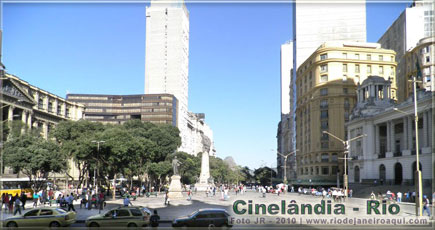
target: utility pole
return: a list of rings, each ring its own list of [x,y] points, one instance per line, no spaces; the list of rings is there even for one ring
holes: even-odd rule
[[[283,157],[284,157],[284,170],[283,183],[286,184],[287,184],[287,176],[286,172],[287,164],[287,157],[291,155],[297,153],[295,152],[299,151],[297,148],[296,150],[289,153],[285,155],[282,154],[278,152],[276,153],[280,155]]]
[[[97,164],[95,168],[94,169],[94,185],[93,185],[95,192],[95,194],[98,194],[98,183],[96,183],[97,178],[96,175],[96,174],[100,174],[98,173],[99,167],[98,169],[99,163],[99,159],[98,159],[99,157],[100,143],[105,143],[105,141],[99,141],[93,140],[92,143],[97,143],[97,157],[95,158],[97,162]]]
[[[349,144],[350,142],[366,136],[368,135],[364,134],[350,139],[346,141],[345,141],[338,137],[326,131],[323,131],[323,133],[327,134],[340,141],[343,145],[345,149],[344,152],[344,158],[340,158],[343,159],[344,159],[344,164],[345,162],[344,169],[343,181],[343,185],[345,192],[345,196],[347,197],[348,181],[347,168],[346,170],[347,164],[347,159],[351,159],[352,158],[347,158],[347,154],[350,153],[350,148]]]

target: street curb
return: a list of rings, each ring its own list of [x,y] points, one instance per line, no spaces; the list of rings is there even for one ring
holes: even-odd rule
[[[160,220],[159,223],[172,223],[172,221],[170,220]],[[76,220],[76,223],[85,223],[85,220]]]

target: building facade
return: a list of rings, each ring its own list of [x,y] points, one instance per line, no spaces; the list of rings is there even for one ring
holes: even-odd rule
[[[407,81],[408,65],[412,65],[415,67],[416,63],[409,63],[407,59],[411,58],[405,54],[410,51],[417,48],[419,45],[421,48],[420,40],[430,37],[435,35],[434,22],[434,4],[429,1],[415,1],[412,5],[404,10],[401,14],[381,37],[378,41],[383,48],[395,50],[396,54],[396,62],[398,63],[397,76],[397,85],[399,89],[403,89],[407,88]],[[398,98],[399,102],[405,101],[409,94],[407,90],[399,91]],[[424,65],[427,54],[419,55],[423,56],[423,61],[419,64]]]
[[[189,13],[183,1],[175,3],[162,2],[158,0],[151,0],[151,6],[146,8],[146,46],[145,69],[145,94],[172,94],[178,99],[178,126],[182,140],[182,145],[180,150],[193,154],[192,147],[187,144],[190,140],[189,131],[187,125],[189,117],[188,114],[188,75],[189,53]]]
[[[283,178],[284,171],[286,171],[288,179],[295,179],[295,154],[286,158],[281,155],[286,155],[292,152],[294,148],[294,134],[293,136],[294,118],[293,103],[291,103],[293,97],[291,83],[291,76],[293,64],[293,42],[289,41],[281,45],[281,55],[280,53],[281,63],[280,67],[281,69],[281,98],[281,116],[277,131],[277,152],[281,154],[277,154],[277,165],[278,177]],[[285,166],[287,170],[283,170]]]
[[[177,109],[178,104],[177,100],[173,95],[167,94],[151,94],[129,95],[109,95],[87,94],[67,94],[67,100],[76,102],[85,105],[84,119],[92,121],[96,121],[104,123],[112,123],[119,124],[128,120],[137,119],[145,122],[149,122],[159,124],[169,124],[175,126],[178,124]]]
[[[59,122],[67,120],[79,120],[83,118],[84,110],[84,105],[74,102],[72,102],[39,88],[11,74],[6,73],[1,81],[1,87],[0,100],[2,112],[2,126],[13,121],[21,121],[28,129],[41,129],[41,134],[44,138],[48,138],[50,130],[56,126]],[[74,178],[78,178],[79,173],[71,159],[69,162],[69,175]],[[12,169],[5,169],[4,178],[17,178],[21,176],[14,173]],[[65,175],[57,174],[54,177],[66,179]]]
[[[298,183],[335,184],[337,179],[343,172],[343,162],[339,158],[343,157],[344,145],[339,141],[322,131],[326,131],[345,141],[346,136],[345,129],[345,124],[349,119],[350,113],[356,102],[356,91],[357,85],[363,82],[368,76],[376,74],[387,80],[392,82],[389,92],[394,100],[396,94],[395,75],[396,64],[394,60],[395,52],[391,50],[381,49],[378,43],[328,42],[321,45],[297,70],[298,77],[296,81],[297,91],[296,124],[297,173]]]
[[[402,97],[408,98],[413,92],[413,83],[408,80],[413,80],[413,77],[418,77],[416,78],[422,82],[417,85],[418,89],[423,89],[427,91],[434,91],[435,87],[435,81],[434,83],[435,73],[435,37],[428,37],[420,40],[416,47],[407,52],[404,56],[405,72],[404,77],[398,80],[398,84],[405,86],[400,94],[402,94]]]
[[[415,131],[414,104],[412,95],[404,102],[397,104],[388,95],[389,82],[380,77],[371,77],[363,82],[358,88],[358,102],[347,125],[348,138],[352,138],[365,133],[367,137],[350,143],[349,155],[352,160],[349,161],[349,183],[369,183],[411,185],[415,183],[414,171],[416,170]],[[424,185],[432,185],[432,152],[433,120],[432,106],[432,93],[424,90],[418,90],[418,112],[419,116],[418,123],[420,167]],[[399,108],[398,112],[392,108]]]

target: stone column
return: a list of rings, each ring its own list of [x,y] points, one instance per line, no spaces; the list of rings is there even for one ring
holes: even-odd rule
[[[27,116],[28,112],[25,110],[22,111],[21,119],[24,124],[21,130],[21,133],[24,133],[26,129],[27,123]]]
[[[412,128],[413,121],[413,117],[412,116],[408,116],[407,118],[408,122],[408,146],[410,150],[414,149],[415,147],[414,143],[413,145],[413,140],[414,132]]]
[[[423,140],[422,147],[427,147],[429,142],[428,137],[429,136],[428,133],[428,114],[427,112],[423,112]]]
[[[390,122],[386,122],[387,126],[386,130],[387,132],[387,152],[390,152],[391,150],[391,129],[390,125],[391,126]]]
[[[48,137],[48,122],[44,121],[43,123],[43,127],[42,131],[43,133],[43,137],[47,139]]]
[[[375,153],[377,156],[380,152],[380,133],[379,131],[380,127],[379,125],[375,125],[375,141],[374,139],[375,147]]]
[[[35,97],[36,105],[35,107],[37,108],[35,109],[39,109],[39,93],[37,90],[35,93]]]
[[[395,139],[395,125],[393,121],[389,122],[391,123],[390,128],[391,126],[391,152],[393,152],[393,154],[396,150]]]
[[[9,121],[13,121],[13,113],[14,107],[13,106],[9,106],[8,111],[8,119]]]
[[[383,93],[384,99],[385,101],[388,97],[388,89],[387,91],[388,87],[386,86],[383,87]]]
[[[30,110],[28,115],[26,124],[28,125],[29,129],[32,128],[32,112],[31,114]]]
[[[408,144],[407,138],[408,136],[407,119],[407,117],[403,117],[402,121],[403,123],[403,139],[402,137],[403,143],[403,148],[404,150],[408,150],[409,149]]]
[[[55,98],[53,104],[53,113],[57,115],[58,115],[57,110],[58,104],[58,100],[59,99]]]

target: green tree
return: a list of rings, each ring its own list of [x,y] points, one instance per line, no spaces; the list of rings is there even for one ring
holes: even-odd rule
[[[162,182],[162,178],[166,177],[171,171],[172,167],[170,162],[166,161],[160,161],[162,162],[154,163],[154,162],[150,164],[149,171],[149,173],[157,178],[159,186],[159,193],[163,184]]]
[[[19,136],[12,137],[4,144],[4,162],[5,166],[10,167],[16,172],[23,172],[34,185],[36,190],[41,189],[44,182],[49,176],[49,173],[56,173],[65,172],[67,169],[67,158],[60,150],[59,146],[53,141],[42,138],[39,134],[31,133],[26,133]]]
[[[176,156],[180,163],[179,169],[179,173],[181,177],[181,182],[185,184],[195,184],[200,173],[200,157],[196,156],[183,152],[176,152],[175,155],[171,154],[167,157],[166,161],[170,162],[172,166],[172,162],[174,156]],[[171,173],[172,171],[172,167],[171,168]]]
[[[268,167],[262,167],[260,168],[259,168],[254,171],[254,175],[257,181],[258,181],[263,185],[270,185],[271,183],[271,177],[275,178],[276,176],[276,172],[270,168]]]

